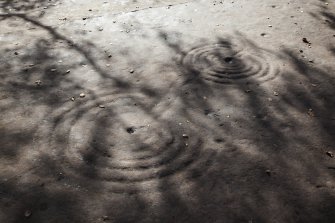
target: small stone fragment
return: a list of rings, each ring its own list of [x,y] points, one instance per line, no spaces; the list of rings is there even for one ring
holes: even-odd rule
[[[135,132],[135,131],[134,127],[129,127],[125,130],[130,134],[131,134]]]
[[[279,96],[279,93],[275,91],[273,93],[274,96]]]
[[[24,212],[24,216],[27,218],[29,218],[32,214],[31,210],[27,210]]]
[[[307,40],[308,39],[304,37],[303,39],[302,37],[302,40],[304,43],[311,44],[311,42]]]
[[[75,101],[75,98],[73,97],[69,100],[74,101]]]
[[[43,83],[42,82],[41,80],[37,80],[36,82],[35,80],[35,84],[38,86],[39,86]]]
[[[57,180],[59,181],[64,179],[65,177],[63,173],[61,171],[58,175]]]
[[[86,95],[84,93],[80,93],[79,97],[80,96],[82,98],[84,98]]]
[[[129,72],[130,73],[134,73],[134,69],[130,69]]]
[[[106,221],[110,220],[109,216],[103,216],[102,219],[104,221]]]
[[[54,72],[58,70],[54,68],[49,71]]]
[[[269,176],[271,176],[271,170],[267,169],[269,170],[266,170],[266,174]]]
[[[182,134],[183,138],[188,138],[190,137],[186,134]]]
[[[103,105],[99,105],[99,108],[105,108],[105,106]]]
[[[68,74],[72,71],[68,70],[67,69],[66,74]]]
[[[329,151],[326,152],[326,153],[328,156],[333,158],[334,156],[333,152]]]
[[[314,117],[315,117],[315,113],[314,113],[313,109],[310,108],[307,113],[308,113],[309,116]]]

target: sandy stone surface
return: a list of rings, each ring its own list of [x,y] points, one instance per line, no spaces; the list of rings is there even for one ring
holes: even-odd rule
[[[94,0],[0,0],[0,222],[7,223],[97,223],[101,222],[172,223],[270,223],[335,223],[335,2],[322,0],[258,0],[193,0]]]

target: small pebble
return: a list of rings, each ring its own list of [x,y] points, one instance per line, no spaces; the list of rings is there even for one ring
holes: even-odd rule
[[[103,105],[99,105],[99,108],[105,108],[105,106]]]
[[[104,221],[108,221],[109,219],[109,217],[107,216],[103,216],[102,219]]]
[[[128,71],[130,72],[128,73],[134,73],[134,70],[132,69]]]
[[[273,93],[274,96],[279,96],[279,93],[275,91]]]
[[[35,80],[35,84],[39,86],[43,83],[42,82],[41,80],[37,80],[36,82]]]
[[[27,218],[29,218],[32,214],[33,213],[29,210],[27,210],[24,212],[24,216]]]
[[[84,98],[86,95],[84,93],[80,93],[79,97],[80,96],[82,98]]]
[[[129,127],[125,130],[130,134],[131,134],[135,132],[135,131],[134,127]]]
[[[311,44],[311,42],[307,40],[308,39],[304,37],[303,39],[302,37],[302,40],[304,43]]]
[[[309,108],[311,109],[308,109],[308,112],[307,112],[309,116],[314,117],[315,117],[315,113],[314,113],[313,109]]]
[[[270,170],[266,170],[266,174],[269,176],[271,176],[271,171]]]
[[[190,137],[186,134],[181,135],[184,137],[182,138],[186,138]]]
[[[333,158],[334,156],[334,155],[331,151],[328,151],[325,153],[329,156]]]

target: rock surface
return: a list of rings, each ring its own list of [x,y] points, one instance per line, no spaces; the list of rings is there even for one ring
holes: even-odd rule
[[[94,0],[30,0],[22,1],[0,0],[0,222],[13,223],[20,222],[49,223],[135,222],[140,223],[163,222],[203,223],[268,222],[285,223],[292,222],[335,223],[335,160],[333,156],[335,150],[335,2],[320,0],[270,0],[264,1],[188,0]]]

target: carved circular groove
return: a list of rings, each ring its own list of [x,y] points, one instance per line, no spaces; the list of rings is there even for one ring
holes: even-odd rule
[[[214,44],[192,49],[183,59],[183,64],[189,71],[194,73],[206,80],[223,84],[232,84],[246,79],[258,82],[263,82],[274,79],[278,74],[278,70],[268,62],[273,56],[266,52],[251,52],[236,50],[232,45],[224,44]]]
[[[209,163],[201,148],[201,140],[195,137],[185,138],[181,132],[170,127],[167,121],[157,119],[154,115],[150,113],[152,104],[147,96],[126,94],[108,94],[96,96],[91,101],[87,97],[77,104],[73,102],[66,103],[62,108],[51,114],[54,125],[48,126],[50,135],[49,147],[53,150],[54,159],[62,168],[63,174],[75,177],[83,177],[101,181],[105,181],[114,184],[112,188],[119,192],[127,191],[136,184],[171,176],[182,172],[196,170],[201,173]]]

